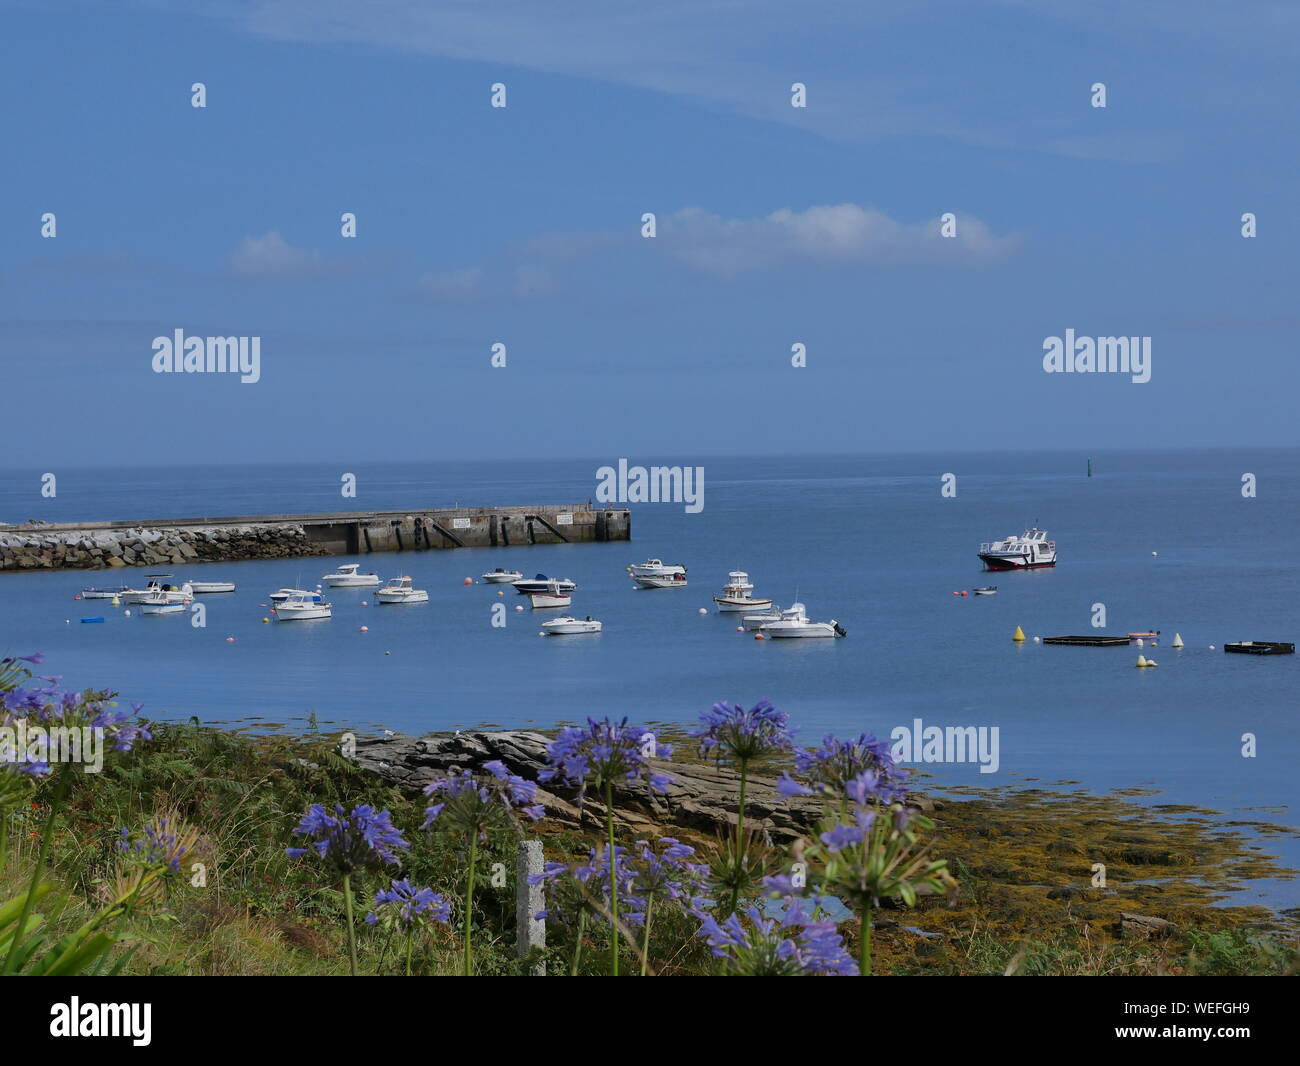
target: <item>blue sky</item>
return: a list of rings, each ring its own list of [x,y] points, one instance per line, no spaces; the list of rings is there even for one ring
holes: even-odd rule
[[[1294,66],[1300,10],[1288,3],[1090,2],[619,2],[272,0],[156,3],[3,3],[0,48],[6,162],[0,175],[0,351],[7,465],[600,456],[649,461],[716,454],[1294,444],[1298,154]],[[188,334],[260,336],[261,381],[152,373],[152,339],[180,328]],[[1043,373],[1042,340],[1065,332],[1152,337],[1152,380]],[[958,215],[957,239],[936,237],[941,213]],[[341,213],[357,214],[358,238],[340,237]],[[638,236],[645,211],[659,216],[658,237]],[[808,108],[789,107],[794,81],[807,85]],[[508,107],[489,107],[492,83],[506,83]],[[508,345],[508,367],[489,366],[492,343]],[[1242,239],[1240,216],[1255,212],[1260,235]],[[1107,108],[1090,107],[1092,83],[1107,84]],[[191,83],[205,83],[208,107],[190,107]],[[42,213],[57,214],[58,237],[41,238]],[[808,367],[790,367],[792,343],[807,345]]]

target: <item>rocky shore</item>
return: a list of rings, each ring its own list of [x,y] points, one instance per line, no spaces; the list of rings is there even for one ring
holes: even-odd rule
[[[283,558],[322,554],[320,547],[308,541],[303,526],[278,524],[179,529],[147,528],[100,530],[52,530],[46,534],[30,525],[17,533],[0,528],[0,570],[93,569],[173,565],[196,562]]]

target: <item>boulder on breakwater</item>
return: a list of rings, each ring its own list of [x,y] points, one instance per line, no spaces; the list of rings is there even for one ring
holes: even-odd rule
[[[139,528],[87,530],[55,530],[0,528],[0,570],[87,569],[119,568],[135,566],[156,567],[196,563],[297,557],[321,554],[320,549],[308,540],[303,525],[277,524],[184,528]]]

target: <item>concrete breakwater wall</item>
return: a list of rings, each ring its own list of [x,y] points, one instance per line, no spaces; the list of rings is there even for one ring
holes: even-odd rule
[[[376,552],[630,540],[630,511],[549,506],[296,515],[246,516],[127,522],[0,524],[0,572],[51,569],[94,569],[326,555],[361,555]]]

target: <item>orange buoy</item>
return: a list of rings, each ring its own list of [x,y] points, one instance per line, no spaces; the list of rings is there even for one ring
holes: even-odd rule
[[[467,576],[464,580],[464,585],[469,586],[473,584],[473,579]]]
[[[229,643],[233,643],[235,638],[231,636],[226,638],[226,642]]]
[[[961,593],[964,597],[966,594],[966,590],[962,588]]]
[[[759,632],[755,634],[754,640],[761,640],[765,639],[763,633]]]

